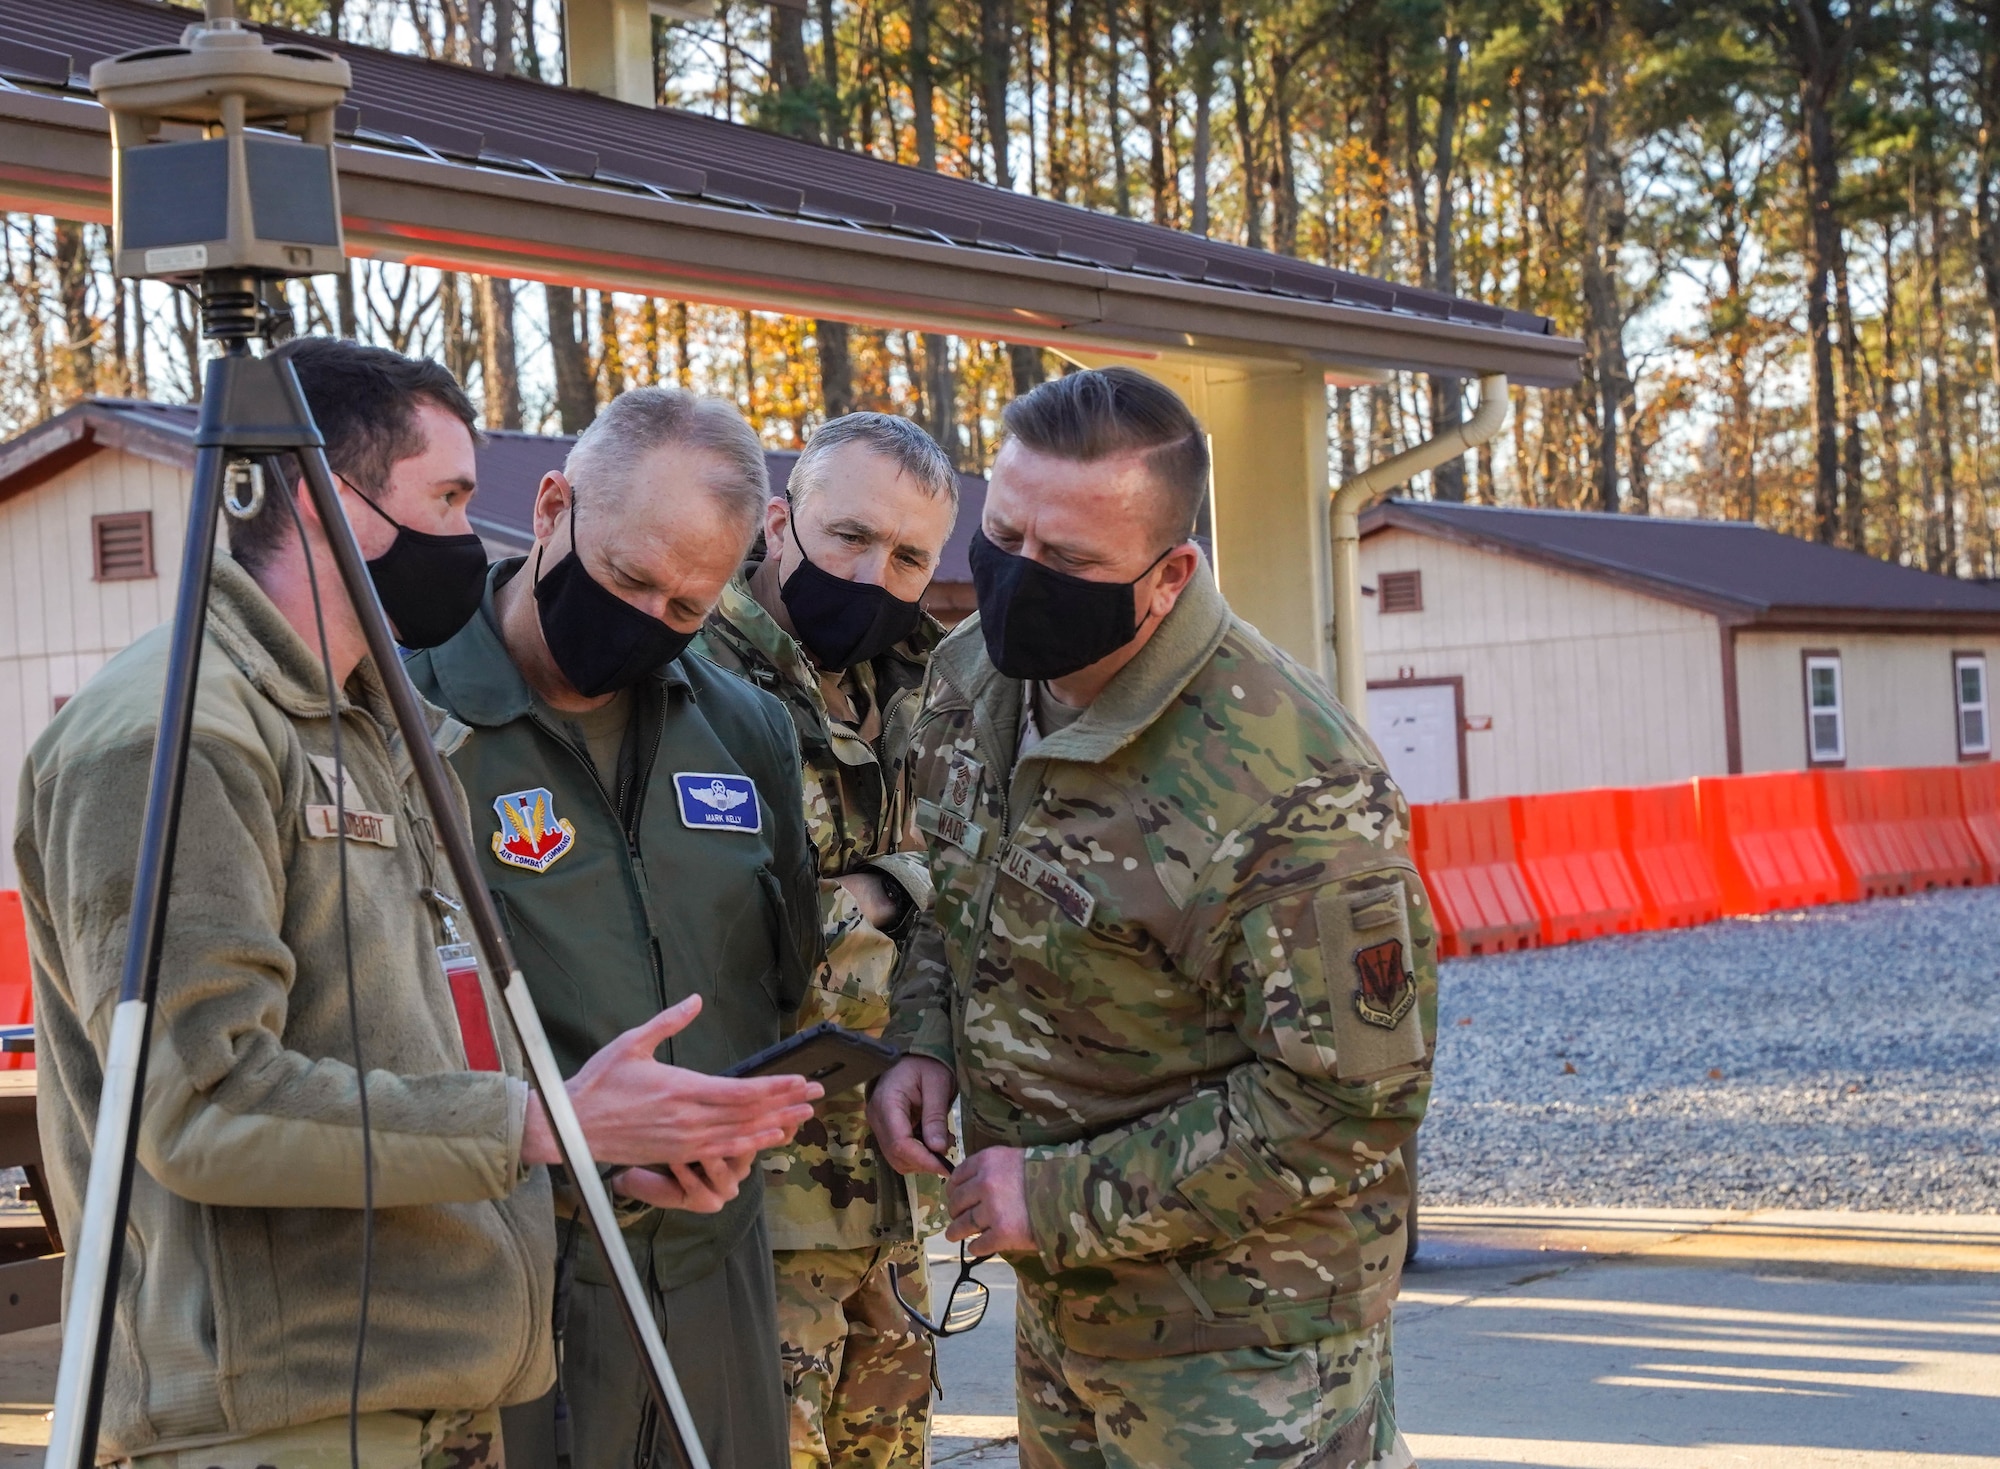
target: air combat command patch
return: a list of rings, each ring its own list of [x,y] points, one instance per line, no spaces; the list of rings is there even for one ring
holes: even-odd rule
[[[1404,946],[1401,938],[1392,938],[1356,951],[1354,958],[1360,981],[1355,997],[1356,1010],[1363,1020],[1385,1028],[1395,1028],[1416,1002],[1416,989],[1414,977],[1404,962]]]
[[[500,795],[493,804],[501,826],[491,837],[493,854],[500,862],[541,874],[571,850],[575,841],[575,827],[567,820],[554,817],[552,793],[544,787]]]

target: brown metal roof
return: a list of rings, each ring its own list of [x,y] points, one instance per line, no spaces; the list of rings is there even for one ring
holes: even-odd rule
[[[650,255],[697,298],[943,326],[1026,340],[1203,351],[1242,349],[1375,368],[1462,374],[1500,370],[1527,384],[1566,385],[1576,381],[1581,344],[1555,336],[1548,319],[1400,285],[668,109],[641,109],[595,94],[299,35],[348,58],[355,82],[340,122],[349,235],[360,248],[426,262],[645,290]],[[0,75],[18,85],[1,93],[0,162],[0,197],[18,207],[105,204],[56,132],[88,129],[78,112],[47,110],[49,96],[81,97],[89,63],[122,50],[175,42],[194,13],[142,0],[0,0]],[[542,204],[570,212],[581,227],[592,209],[678,225],[681,249],[644,242],[636,258],[625,238],[587,227],[533,241],[517,210]],[[785,253],[792,244],[845,257],[831,275]],[[735,245],[704,259],[700,231],[735,232]],[[459,208],[454,191],[515,207]],[[397,186],[418,185],[433,197],[426,211]],[[71,166],[51,171],[33,140]],[[948,272],[933,284],[924,273],[935,262]]]
[[[1744,523],[1633,515],[1506,508],[1391,499],[1365,513],[1361,526],[1363,538],[1393,528],[1431,535],[1613,581],[1713,613],[1732,623],[1815,625],[1984,625],[2000,623],[2000,586],[1938,575]]]

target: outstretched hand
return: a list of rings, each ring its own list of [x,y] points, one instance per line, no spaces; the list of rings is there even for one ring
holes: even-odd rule
[[[795,1075],[748,1078],[715,1077],[658,1062],[654,1054],[664,1041],[686,1028],[700,1012],[701,998],[694,995],[619,1036],[588,1060],[566,1086],[594,1158],[601,1163],[651,1166],[746,1158],[790,1140],[824,1092],[819,1084]],[[540,1097],[531,1099],[522,1149],[524,1163],[558,1162],[560,1153]],[[687,1196],[707,1197],[699,1187]]]

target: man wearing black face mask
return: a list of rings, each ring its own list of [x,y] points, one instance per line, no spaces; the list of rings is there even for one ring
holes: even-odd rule
[[[820,961],[817,891],[803,811],[796,736],[782,703],[685,651],[745,555],[770,493],[761,445],[731,404],[649,387],[608,404],[537,494],[531,553],[493,567],[481,611],[454,639],[410,661],[416,685],[474,731],[452,754],[518,958],[565,1072],[661,1002],[701,996],[701,1018],[670,1043],[673,1063],[713,1074],[775,1042]],[[787,1444],[772,1282],[756,1172],[733,1201],[712,1216],[645,1210],[627,1219],[626,1242],[650,1289],[711,1463],[782,1464]],[[669,1461],[601,1260],[574,1220],[559,1220],[558,1385],[550,1397],[504,1415],[510,1460],[603,1469]]]
[[[1319,681],[1232,614],[1191,534],[1208,484],[1203,430],[1171,390],[1127,368],[1052,380],[1010,404],[971,561],[980,613],[936,651],[910,757],[915,820],[926,835],[935,895],[899,971],[888,1035],[910,1051],[873,1089],[868,1115],[896,1167],[948,1176],[949,1238],[1010,1259],[1018,1275],[1016,1381],[1023,1469],[1218,1469],[1411,1464],[1395,1424],[1388,1320],[1405,1248],[1409,1187],[1398,1153],[1425,1111],[1435,1019],[1436,946],[1428,901],[1408,851],[1408,809],[1371,742]],[[959,1091],[968,1161],[949,1169],[944,1118]]]
[[[929,904],[929,879],[909,821],[901,775],[925,667],[942,630],[918,607],[956,518],[957,481],[947,456],[919,427],[898,417],[858,412],[820,427],[792,470],[787,497],[772,498],[765,513],[765,551],[733,579],[697,645],[708,657],[783,698],[799,732],[806,773],[806,818],[819,858],[820,917],[829,960],[795,1022],[802,1028],[827,1019],[875,1035],[887,1022],[890,977],[912,914]],[[923,1237],[942,1229],[942,1191],[935,1178],[901,1179],[872,1144],[859,1091],[826,1097],[795,1143],[763,1158],[791,1419],[792,1469],[864,1463],[879,1469],[922,1469],[931,1385],[929,1344],[897,1304],[892,1269],[900,1270],[905,1298],[924,1308]]]

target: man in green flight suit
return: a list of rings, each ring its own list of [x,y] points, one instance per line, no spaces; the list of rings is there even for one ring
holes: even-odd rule
[[[538,490],[530,555],[492,567],[482,610],[453,639],[411,660],[417,687],[473,730],[451,755],[488,855],[487,874],[559,1061],[567,1072],[632,1021],[692,994],[702,998],[701,1017],[668,1044],[673,1064],[713,1074],[777,1041],[819,961],[818,894],[803,814],[796,733],[782,703],[684,652],[744,556],[770,493],[761,445],[732,405],[675,390],[646,387],[611,402]],[[633,1208],[625,1222],[626,1243],[655,1297],[667,1343],[713,1464],[781,1464],[786,1436],[768,1242],[755,1170],[737,1197],[715,1215]],[[616,1469],[672,1462],[602,1263],[577,1221],[558,1219],[557,1386],[549,1397],[504,1415],[510,1458],[524,1464]]]
[[[969,1158],[950,1178],[951,1237],[1008,1257],[1018,1275],[1017,1382],[1022,1464],[1037,1469],[1403,1466],[1412,1462],[1394,1423],[1389,1315],[1398,1288],[1410,1191],[1399,1153],[1426,1107],[1434,1036],[1436,946],[1429,904],[1408,852],[1408,809],[1371,742],[1322,684],[1231,613],[1191,532],[1209,477],[1205,434],[1177,396],[1139,373],[1115,368],[1053,380],[1011,404],[971,560],[980,612],[938,648],[911,755],[915,821],[927,836],[936,895],[897,980],[890,1036],[911,1051],[874,1089],[869,1117],[897,1167],[944,1173],[945,1111],[958,1090]]]
[[[765,514],[765,551],[731,580],[696,649],[784,700],[798,729],[804,762],[806,823],[819,855],[820,917],[828,961],[795,1020],[800,1029],[827,1020],[878,1036],[889,1019],[889,986],[901,941],[930,899],[930,877],[904,799],[903,766],[929,655],[943,632],[919,607],[953,525],[957,480],[944,451],[917,425],[889,415],[857,412],[819,428]],[[922,1174],[904,1180],[884,1161],[867,1130],[863,1095],[856,1091],[824,1098],[794,1143],[763,1158],[791,1427],[791,1469],[923,1469],[930,1407],[931,1347],[897,1302],[894,1269],[910,1304],[927,1309],[923,1237],[943,1228],[941,1180]]]

